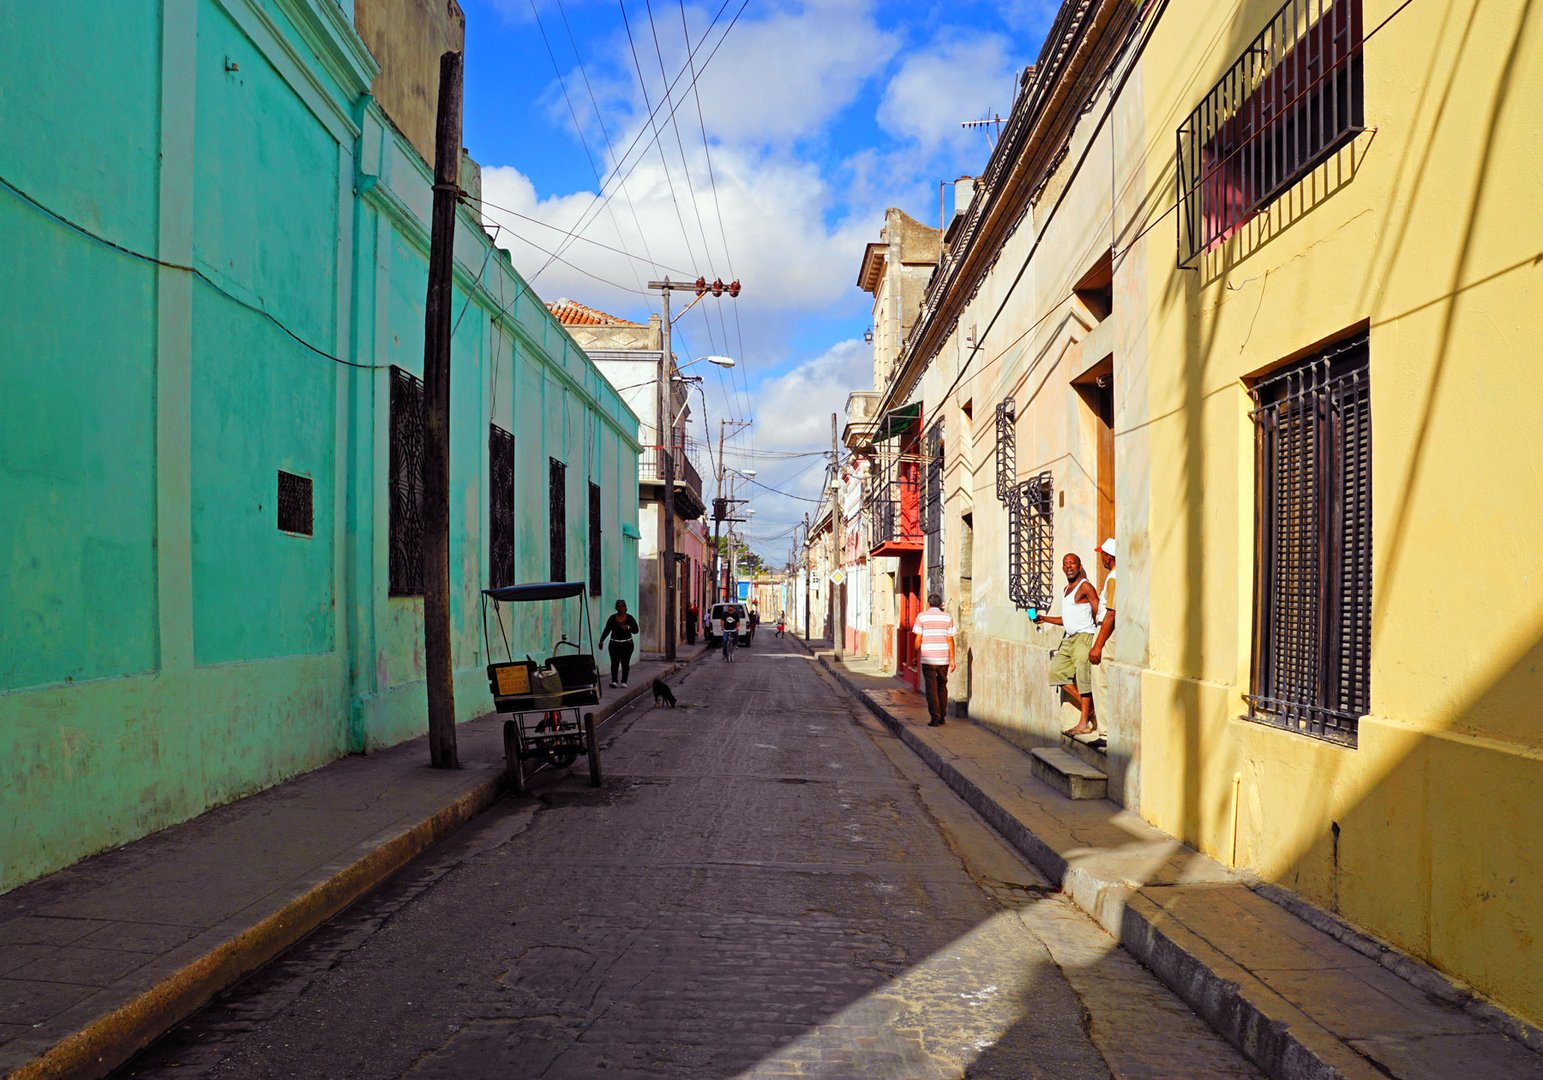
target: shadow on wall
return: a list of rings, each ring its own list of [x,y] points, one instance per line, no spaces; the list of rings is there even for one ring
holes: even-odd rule
[[[1432,704],[1441,729],[1433,732],[1375,715],[1363,719],[1358,750],[1295,748],[1272,768],[1271,786],[1295,769],[1313,771],[1289,789],[1308,792],[1305,805],[1252,807],[1254,836],[1277,836],[1298,824],[1324,827],[1268,862],[1288,868],[1280,879],[1536,1022],[1543,1017],[1543,983],[1537,979],[1543,930],[1543,860],[1534,825],[1543,818],[1543,770],[1536,722],[1543,660],[1543,619],[1534,606],[1535,625],[1520,625],[1483,689],[1452,705]],[[1379,458],[1373,640],[1417,641],[1398,620],[1428,617],[1392,603],[1413,596],[1400,577],[1432,557],[1432,545],[1462,546],[1415,516],[1416,507],[1431,507],[1441,486],[1450,518],[1498,519],[1481,495],[1428,474],[1460,447],[1488,446],[1500,454],[1487,469],[1486,491],[1510,485],[1521,507],[1543,504],[1536,471],[1504,454],[1452,370],[1465,353],[1457,322],[1476,284],[1540,262],[1543,254],[1498,268],[1473,265],[1482,225],[1490,251],[1509,210],[1495,178],[1518,173],[1499,156],[1504,126],[1536,83],[1520,81],[1535,4],[1526,0],[1508,27],[1487,8],[1450,5],[1420,87],[1416,116],[1433,118],[1404,143],[1388,206],[1366,211],[1382,215],[1359,308],[1370,314],[1374,347],[1379,327],[1395,342],[1398,321],[1414,312],[1441,310],[1429,339],[1428,381],[1378,400],[1411,403],[1409,423],[1394,417],[1398,437]],[[1241,236],[1239,258],[1220,257],[1214,275],[1174,273],[1162,299],[1169,310],[1185,312],[1179,469],[1172,474],[1184,582],[1176,670],[1194,678],[1218,667],[1206,622],[1229,585],[1206,571],[1231,538],[1229,529],[1207,535],[1205,481],[1228,461],[1211,462],[1207,455],[1234,451],[1206,438],[1206,383],[1229,377],[1239,357],[1217,351],[1223,319],[1204,308],[1211,289],[1241,271],[1260,276],[1270,268],[1243,264],[1288,225],[1350,188],[1361,166],[1352,162],[1345,182],[1313,189],[1280,225],[1261,223],[1259,236]],[[1181,835],[1192,844],[1229,807],[1202,801],[1234,764],[1202,739],[1209,728],[1197,685],[1178,682],[1166,704],[1184,729],[1178,756]],[[1421,268],[1440,295],[1394,316],[1378,310],[1382,290],[1408,253],[1435,201],[1461,214],[1450,270]],[[1435,190],[1439,144],[1449,151],[1458,143],[1474,146],[1470,191]],[[1486,537],[1487,552],[1537,550],[1524,524],[1517,521],[1511,537]],[[1379,706],[1378,679],[1398,675],[1400,662],[1374,653],[1373,707]],[[1473,686],[1472,653],[1452,649],[1453,678]],[[1491,90],[1487,114],[1469,107],[1477,73]],[[1405,663],[1440,657],[1435,647]],[[1492,642],[1505,636],[1502,626],[1484,635]],[[1368,775],[1367,761],[1388,763]],[[1448,633],[1433,620],[1429,635]]]

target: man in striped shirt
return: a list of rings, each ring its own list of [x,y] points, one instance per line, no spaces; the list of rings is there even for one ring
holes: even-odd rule
[[[917,640],[923,685],[930,716],[929,726],[944,725],[947,705],[947,674],[956,669],[955,644],[956,627],[953,619],[941,609],[942,599],[941,594],[933,593],[928,598],[929,608],[916,617],[912,628]]]

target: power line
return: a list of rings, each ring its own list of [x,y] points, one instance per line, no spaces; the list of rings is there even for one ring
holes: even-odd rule
[[[618,0],[632,58],[646,106],[649,110],[649,122],[654,132],[652,144],[658,151],[671,199],[686,247],[688,260],[695,263],[696,259],[680,208],[672,177],[665,154],[652,104],[637,53],[626,10],[624,0]],[[669,100],[669,92],[667,88],[664,100]],[[660,69],[663,76],[662,60]]]
[[[601,192],[597,193],[596,198],[580,216],[579,220],[569,232],[569,241],[589,224],[584,220],[586,215],[593,214],[598,215],[599,209],[604,203],[614,196],[616,188],[612,188],[610,194],[605,194],[605,189],[620,172],[624,164],[648,130],[641,127],[638,133],[622,156],[617,161],[607,179],[601,186]],[[741,0],[740,6],[733,18],[724,30],[708,55],[701,68],[697,70],[697,78],[704,71],[713,58],[747,6],[750,0]],[[731,0],[724,0],[708,29],[708,36],[721,18],[723,13],[727,8]],[[621,186],[624,186],[626,181],[642,160],[641,153],[627,169],[626,173],[621,176]],[[667,95],[672,91],[675,84],[687,70],[685,65],[667,89]],[[703,39],[692,52],[692,58],[706,41],[706,34]],[[533,282],[551,262],[545,265],[532,278]],[[566,242],[557,249],[560,253],[566,246]],[[662,108],[665,102],[661,101],[659,108]],[[650,115],[651,120],[654,112],[659,111],[655,109]],[[674,100],[667,96],[667,100]],[[679,108],[677,103],[674,107]]]
[[[188,273],[225,298],[263,317],[307,350],[336,364],[363,370],[383,370],[391,365],[365,364],[338,357],[306,340],[260,304],[236,295],[195,267],[163,260],[108,239],[54,210],[41,202],[6,178],[0,175],[0,184],[42,213],[85,237],[130,257],[155,266]]]
[[[576,131],[598,185],[601,181],[601,174],[586,137],[569,93],[554,51],[534,0],[529,0],[530,8],[537,25]],[[638,277],[636,270],[629,262],[628,267],[633,273],[639,290],[642,291],[642,282]],[[613,225],[620,237],[620,228],[616,221],[614,209],[609,208]]]
[[[575,240],[621,255],[632,260],[646,262],[656,269],[662,269],[670,273],[685,276],[690,272],[654,261],[651,255],[639,256],[626,250],[583,236],[574,236]],[[465,201],[476,203],[480,206],[507,214],[549,230],[567,235],[567,231],[560,227],[532,216],[469,194],[462,195]]]
[[[558,8],[573,52],[606,146],[607,154],[614,160],[614,148],[597,99],[587,75],[587,70],[578,49],[566,11],[563,0],[558,0]],[[622,189],[632,215],[639,239],[657,277],[658,265],[653,258],[635,204],[624,184]],[[648,305],[651,312],[653,307],[651,296]]]

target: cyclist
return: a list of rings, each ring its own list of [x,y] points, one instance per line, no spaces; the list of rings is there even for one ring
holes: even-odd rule
[[[729,606],[724,609],[722,617],[722,652],[724,660],[731,662],[737,645],[738,627],[737,607]]]

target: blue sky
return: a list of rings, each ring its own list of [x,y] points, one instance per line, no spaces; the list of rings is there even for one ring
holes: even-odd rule
[[[869,321],[870,298],[854,284],[864,245],[877,237],[886,206],[898,206],[924,221],[936,220],[938,182],[980,172],[990,151],[984,132],[962,130],[960,122],[1009,111],[1016,73],[1033,62],[1058,4],[1049,0],[959,0],[953,3],[735,0],[460,0],[467,20],[464,143],[484,169],[486,212],[543,298],[569,297],[624,317],[644,320],[656,303],[640,286],[659,275],[740,277],[745,287],[738,301],[706,299],[677,323],[677,356],[728,353],[740,362],[727,379],[715,370],[707,377],[707,419],[754,417],[729,465],[757,468],[758,480],[808,498],[817,495],[821,469],[814,458],[771,457],[829,448],[829,413],[841,410],[849,390],[871,388],[871,355],[861,336]],[[759,492],[752,545],[779,562],[788,549],[786,532],[811,504]],[[672,124],[666,107],[650,125],[649,103],[676,105]],[[582,222],[555,262],[548,256]]]

